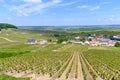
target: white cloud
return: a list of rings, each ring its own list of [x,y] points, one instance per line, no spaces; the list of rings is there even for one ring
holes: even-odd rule
[[[13,2],[19,2],[32,3],[41,3],[43,1],[41,0],[10,0]]]
[[[5,0],[0,0],[0,2],[3,2]]]
[[[114,10],[120,10],[120,8],[114,8]]]
[[[101,4],[110,4],[112,2],[104,2]]]
[[[28,2],[33,3],[39,3],[43,1],[41,0],[24,0],[22,1],[27,2],[30,3]]]
[[[72,2],[71,2],[60,4],[60,6],[67,6],[72,5],[76,3],[76,1]]]
[[[114,18],[110,17],[103,20],[106,22],[111,22],[109,23],[119,24],[120,20],[120,18]]]
[[[23,16],[29,16],[31,14],[40,14],[44,9],[49,8],[52,6],[56,5],[62,2],[62,0],[55,0],[49,1],[45,3],[44,3],[41,1],[41,2],[37,4],[34,4],[28,3],[34,1],[32,0],[31,0],[28,2],[27,1],[29,0],[23,0],[26,1],[27,3],[22,4],[17,6],[10,6],[8,7],[10,11],[14,11],[18,14],[16,15]],[[35,2],[40,1],[40,0],[35,0]]]
[[[8,17],[5,19],[10,20],[11,20],[11,17]]]
[[[61,0],[53,0],[52,3],[61,3],[63,1]]]
[[[89,8],[89,6],[87,5],[80,5],[82,6],[78,6],[76,7],[82,9]]]
[[[84,5],[80,5],[82,6],[77,6],[77,8],[82,9],[87,9],[92,11],[97,10],[101,9],[100,8],[100,6],[92,6]]]
[[[100,8],[100,6],[96,6],[89,9],[93,11],[95,10],[99,10]]]
[[[112,21],[115,20],[111,17],[107,19],[110,21]]]
[[[108,15],[108,17],[116,17],[116,15],[112,14],[113,15]]]
[[[120,21],[120,18],[117,16],[113,15],[109,15],[109,16],[105,18],[105,21]]]

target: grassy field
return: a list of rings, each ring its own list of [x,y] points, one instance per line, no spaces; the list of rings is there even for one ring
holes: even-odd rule
[[[6,75],[2,74],[1,76],[0,74],[0,80],[30,80],[30,78],[17,78]]]
[[[120,80],[120,48],[110,47],[103,47],[97,46],[99,47],[94,47],[86,45],[74,44],[49,44],[41,45],[35,44],[33,45],[29,44],[25,44],[27,40],[27,39],[31,38],[40,39],[56,39],[55,37],[50,35],[57,33],[55,32],[57,31],[40,31],[22,30],[4,30],[0,35],[0,45],[0,80],[50,80],[48,79],[55,80],[60,80],[58,79],[64,80],[68,80],[66,79],[72,80],[76,79],[81,80],[104,80]],[[64,34],[69,35],[72,34],[67,32],[60,33],[63,31],[57,32],[60,34],[66,33]],[[13,42],[3,39],[3,37],[15,41]],[[25,77],[30,77],[28,78]]]
[[[111,36],[113,35],[117,35],[120,34],[120,28],[107,28],[101,27],[103,28],[97,27],[99,28],[95,27],[93,28],[91,27],[89,28],[83,28],[75,29],[65,30],[66,32],[79,33],[81,35],[85,35],[89,36],[87,35],[92,34],[101,35],[99,34]]]

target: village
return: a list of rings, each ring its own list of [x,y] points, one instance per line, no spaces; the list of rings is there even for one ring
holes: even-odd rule
[[[105,35],[101,35],[97,36],[94,34],[90,34],[90,36],[76,36],[74,39],[66,41],[62,41],[61,44],[66,44],[70,43],[75,44],[87,45],[94,46],[112,46],[110,47],[115,46],[115,43],[120,41],[120,36],[118,35],[114,36],[110,38],[106,37],[103,36]],[[43,40],[38,40],[31,38],[27,40],[27,44],[57,44],[58,42],[58,40],[50,41],[42,39]]]
[[[120,40],[120,35],[114,35],[111,37],[109,37],[105,35],[99,34],[100,35],[93,34],[89,34],[89,36],[77,36],[73,38],[75,39],[71,39],[67,40],[63,39],[63,40],[59,42],[62,44],[66,44],[70,43],[75,44],[87,45],[94,46],[108,46],[112,47],[115,46],[116,42],[119,42]],[[30,38],[26,40],[28,41],[24,43],[27,44],[58,44],[59,39],[56,38],[56,40],[52,40],[38,39]],[[4,32],[4,29],[1,30],[0,28],[0,34],[3,30]],[[9,31],[12,29],[8,29]]]

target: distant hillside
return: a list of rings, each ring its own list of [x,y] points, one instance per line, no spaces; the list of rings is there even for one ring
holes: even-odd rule
[[[54,26],[17,26],[21,29],[25,29],[36,30],[53,30],[57,28]]]
[[[0,28],[3,29],[12,28],[16,28],[16,29],[18,28],[14,25],[5,23],[0,23]]]
[[[24,29],[37,30],[65,30],[65,29],[67,30],[76,29],[76,30],[83,29],[81,30],[85,29],[85,30],[89,28],[90,29],[95,28],[99,29],[97,28],[120,28],[120,25],[75,25],[73,26],[18,26],[19,28]]]

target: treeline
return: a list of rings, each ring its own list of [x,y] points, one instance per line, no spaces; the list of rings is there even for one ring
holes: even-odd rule
[[[5,29],[12,28],[16,28],[16,29],[18,28],[14,25],[5,23],[0,23],[0,29]]]

